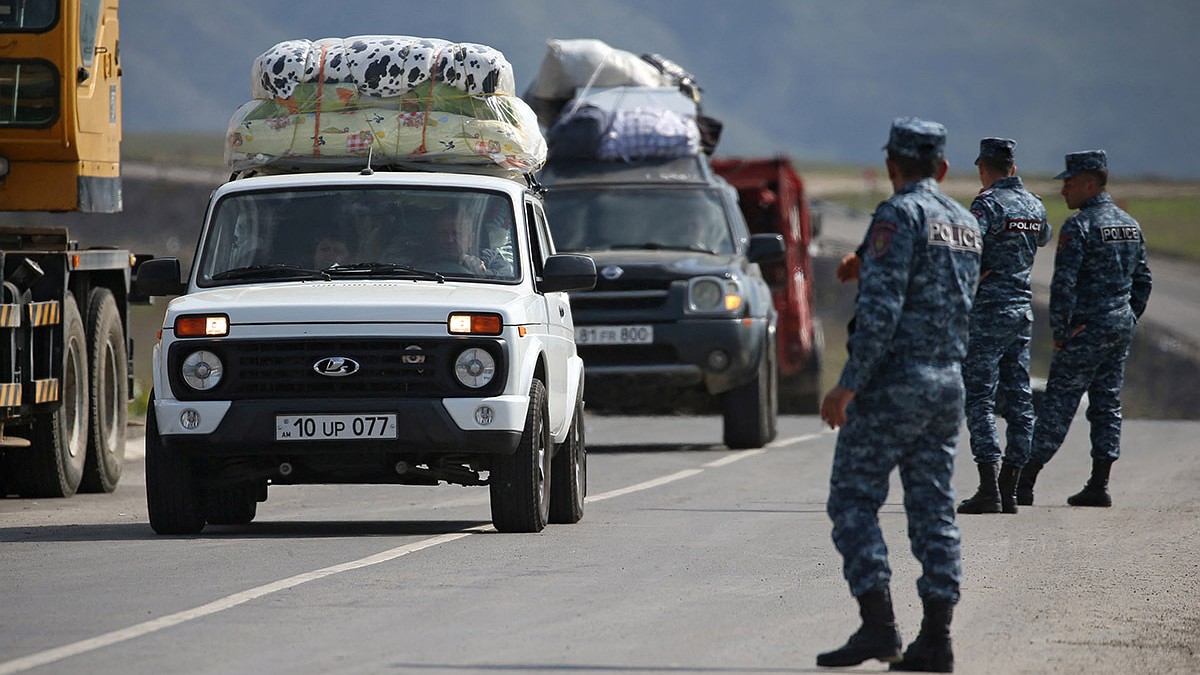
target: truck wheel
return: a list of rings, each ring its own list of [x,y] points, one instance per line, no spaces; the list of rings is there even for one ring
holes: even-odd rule
[[[255,517],[258,500],[259,486],[253,482],[239,485],[205,491],[205,519],[209,524],[220,525],[242,525],[250,523]]]
[[[60,387],[61,405],[55,413],[39,415],[27,429],[17,429],[17,435],[28,434],[31,447],[6,451],[10,489],[26,498],[59,498],[74,495],[83,477],[88,434],[88,404],[86,337],[80,312],[73,297],[68,293],[63,303],[62,324],[64,336],[63,366]]]
[[[88,334],[90,388],[89,440],[83,476],[80,486],[80,492],[113,492],[121,476],[126,437],[128,386],[125,336],[116,302],[108,289],[94,289],[91,294],[88,312]]]
[[[582,520],[587,487],[587,461],[584,422],[584,405],[581,391],[576,403],[573,420],[566,441],[559,446],[552,462],[551,498],[550,503],[549,522],[554,523],[573,524]]]
[[[819,413],[823,395],[821,378],[824,358],[824,344],[823,329],[820,321],[814,319],[813,330],[812,350],[806,363],[801,371],[781,381],[780,407],[782,412],[789,414],[814,415]]]
[[[552,440],[547,419],[546,391],[542,381],[533,379],[526,422],[519,446],[513,455],[494,457],[489,478],[492,517],[495,528],[502,532],[540,532],[546,525],[549,515],[551,473],[550,466]]]
[[[145,442],[145,463],[147,502],[150,525],[157,534],[196,534],[204,528],[205,521],[200,492],[189,458],[181,453],[167,451],[163,446],[156,419],[153,396],[151,395],[147,416]]]
[[[773,440],[777,432],[778,393],[777,355],[773,341],[768,341],[760,358],[758,372],[753,380],[722,395],[724,419],[724,442],[730,449],[758,448]]]

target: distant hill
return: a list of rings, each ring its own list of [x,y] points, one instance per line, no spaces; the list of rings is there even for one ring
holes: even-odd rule
[[[1057,170],[1066,151],[1107,148],[1114,174],[1200,178],[1200,128],[1195,111],[1200,108],[1200,43],[1192,35],[1200,23],[1200,1],[1172,0],[1143,4],[1080,0],[1009,0],[993,3],[903,0],[800,2],[793,0],[590,0],[516,0],[446,4],[367,0],[339,3],[311,0],[206,0],[202,2],[124,1],[121,6],[125,125],[128,131],[221,131],[233,110],[249,97],[249,70],[253,58],[280,40],[383,33],[427,36],[489,44],[503,51],[513,66],[522,92],[542,61],[547,38],[594,37],[631,52],[659,52],[693,72],[704,88],[706,111],[724,120],[726,129],[719,152],[730,154],[789,154],[806,161],[877,163],[891,118],[913,114],[941,121],[950,129],[949,157],[956,168],[970,166],[982,135],[1016,137],[1021,167],[1042,172]]]

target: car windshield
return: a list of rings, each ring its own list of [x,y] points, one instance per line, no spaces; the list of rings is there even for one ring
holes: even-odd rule
[[[200,258],[198,285],[205,286],[271,281],[330,280],[345,278],[405,278],[441,281],[464,278],[512,282],[520,278],[519,258],[513,255],[516,238],[514,206],[506,194],[476,190],[401,187],[343,187],[315,189],[258,191],[229,195],[216,204]]]
[[[554,188],[546,195],[546,208],[556,247],[559,251],[597,251],[617,249],[671,249],[728,254],[734,251],[728,218],[718,191],[705,189],[650,188]]]

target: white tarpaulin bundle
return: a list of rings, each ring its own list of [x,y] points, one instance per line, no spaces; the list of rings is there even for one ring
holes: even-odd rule
[[[548,50],[527,92],[528,96],[551,100],[568,100],[574,97],[577,88],[589,85],[593,87],[626,86],[649,86],[653,87],[670,86],[671,82],[662,72],[649,63],[631,52],[613,48],[603,41],[595,39],[574,39],[570,40],[552,39],[547,42]]]
[[[545,162],[546,147],[532,109],[516,96],[511,66],[500,52],[484,45],[402,36],[362,36],[281,42],[257,58],[252,66],[252,100],[240,107],[230,121],[225,145],[225,161],[235,170],[264,167],[286,170],[365,165],[369,154],[373,166],[457,165],[508,176],[534,172]]]
[[[536,112],[539,122],[546,128],[553,126],[564,105],[575,96],[579,89],[625,86],[663,87],[672,85],[671,80],[652,64],[630,52],[614,48],[598,39],[552,39],[547,41],[548,50],[524,97]]]

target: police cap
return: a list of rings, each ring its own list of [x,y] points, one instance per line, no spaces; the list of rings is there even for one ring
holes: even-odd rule
[[[918,159],[939,159],[943,157],[946,134],[946,129],[942,124],[913,117],[901,117],[894,120],[891,127],[888,142],[883,148],[897,155]]]
[[[1070,153],[1065,156],[1065,170],[1054,177],[1054,179],[1066,179],[1085,171],[1107,171],[1106,154],[1104,150],[1090,150]]]
[[[983,159],[994,159],[1004,161],[1013,161],[1016,141],[1011,139],[994,137],[982,138],[980,142],[979,154],[975,161],[977,163]]]

